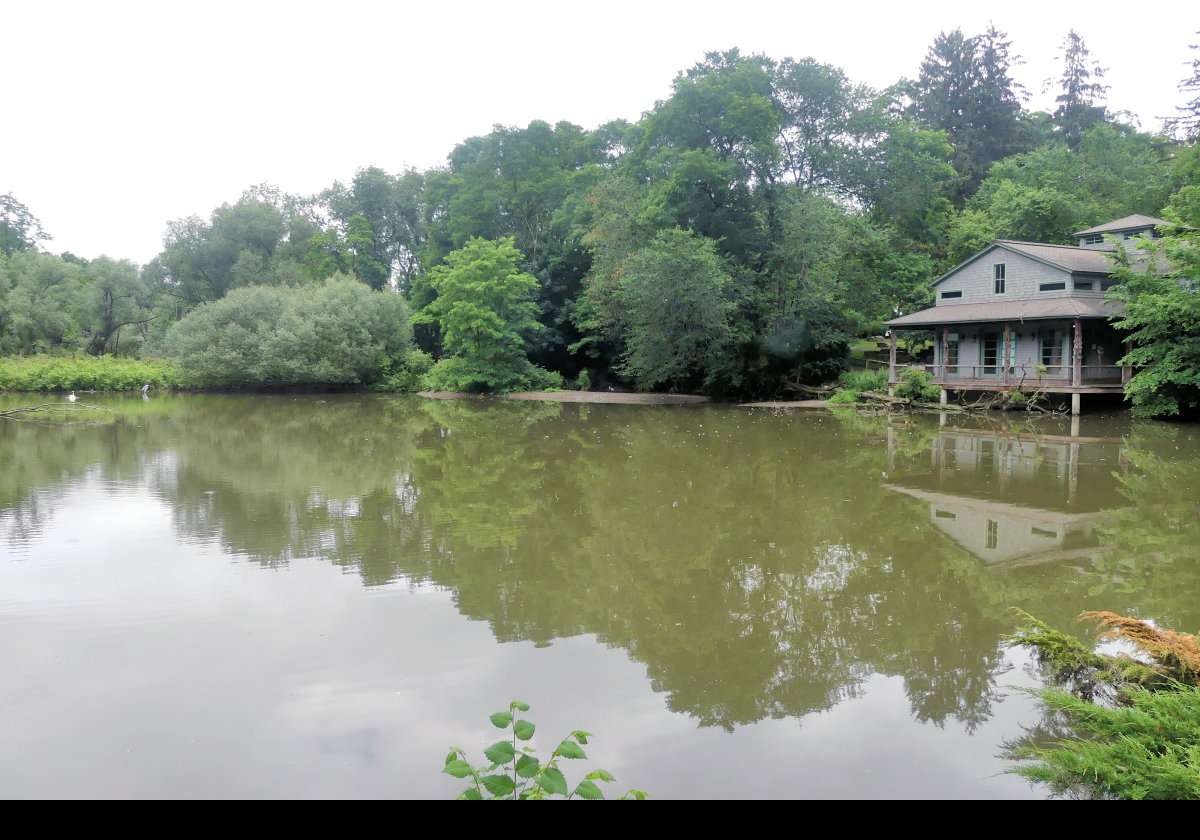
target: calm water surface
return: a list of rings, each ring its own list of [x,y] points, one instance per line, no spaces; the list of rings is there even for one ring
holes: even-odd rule
[[[869,419],[850,412],[781,414],[729,406],[653,407],[426,401],[412,396],[159,396],[149,399],[86,397],[116,410],[94,425],[0,421],[0,792],[11,797],[453,797],[461,785],[438,771],[450,744],[477,756],[497,737],[486,718],[514,697],[529,701],[543,755],[572,728],[596,734],[570,780],[601,766],[618,776],[612,794],[637,786],[657,797],[1038,797],[1043,793],[1002,772],[1001,744],[1040,720],[1036,708],[1013,687],[1040,684],[1026,656],[1003,646],[1014,605],[1066,629],[1083,609],[1113,609],[1193,632],[1200,627],[1200,428],[1085,416],[1074,438],[1068,421]],[[0,409],[40,401],[28,395],[0,395]]]

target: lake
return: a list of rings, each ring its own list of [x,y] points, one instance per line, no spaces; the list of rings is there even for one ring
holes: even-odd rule
[[[6,797],[219,797],[452,798],[463,786],[440,771],[449,746],[465,747],[475,761],[500,734],[487,719],[515,698],[527,701],[543,758],[573,728],[591,731],[587,759],[563,764],[571,783],[600,766],[617,776],[607,795],[639,787],[655,798],[1041,798],[1045,793],[1004,772],[1001,746],[1041,720],[1036,705],[1017,689],[1042,684],[1028,654],[1005,646],[1014,607],[1090,638],[1093,629],[1072,623],[1083,609],[1117,610],[1189,632],[1200,630],[1200,427],[1131,421],[1125,413],[1027,421],[1024,416],[875,418],[847,410],[786,413],[716,404],[661,407],[356,395],[154,395],[149,399],[85,394],[80,400],[113,409],[76,422],[0,419],[0,789]],[[62,398],[0,394],[0,409]]]

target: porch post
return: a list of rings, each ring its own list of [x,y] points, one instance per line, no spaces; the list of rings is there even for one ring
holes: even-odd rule
[[[943,327],[940,329],[941,343],[941,381],[943,385],[947,382],[949,335],[949,327]]]
[[[1009,364],[1012,357],[1011,343],[1012,339],[1011,325],[1006,322],[1004,332],[1003,384],[1008,385],[1010,382],[1010,368]]]
[[[1072,357],[1072,385],[1077,387],[1081,385],[1082,380],[1081,376],[1082,358],[1082,324],[1081,319],[1077,318],[1074,321],[1074,337]]]
[[[1131,365],[1125,363],[1122,367],[1122,385],[1127,384],[1130,380],[1132,376],[1132,370]],[[1132,350],[1132,346],[1131,342],[1127,341],[1124,344],[1124,351],[1127,356]]]
[[[891,387],[896,381],[897,341],[896,329],[893,327],[890,331],[889,370],[888,378],[889,392],[890,397],[892,394]]]

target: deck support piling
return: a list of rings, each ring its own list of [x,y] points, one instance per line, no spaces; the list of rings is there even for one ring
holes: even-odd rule
[[[1078,417],[1081,412],[1081,394],[1077,392],[1071,394],[1071,413],[1073,417]]]

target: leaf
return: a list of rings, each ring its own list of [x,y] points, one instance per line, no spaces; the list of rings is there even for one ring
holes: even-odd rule
[[[518,700],[514,700],[510,705],[511,708],[523,712],[529,711],[530,707],[529,705],[523,702]]]
[[[587,740],[589,737],[593,737],[592,734],[585,731],[575,730],[577,731],[572,731],[571,736],[580,744],[587,744]]]
[[[601,790],[594,782],[585,780],[578,785],[574,793],[584,799],[593,800],[604,798]]]
[[[460,753],[457,749],[453,749],[447,756],[444,763],[448,765],[454,761],[457,760]]]
[[[492,724],[498,728],[504,729],[513,721],[513,715],[509,712],[498,712],[491,715],[490,718]]]
[[[473,768],[468,762],[461,760],[448,761],[442,771],[456,778],[464,778],[472,774]]]
[[[598,769],[586,775],[586,778],[592,780],[598,779],[607,782],[612,782],[616,780],[614,776],[607,771],[602,769]]]
[[[568,791],[565,777],[560,770],[554,767],[548,767],[541,775],[539,782],[545,790],[550,793],[556,793],[566,796]]]
[[[581,759],[586,758],[586,754],[579,745],[569,740],[565,740],[560,743],[555,752],[556,754],[569,759]]]
[[[627,793],[619,798],[621,800],[639,800],[639,801],[648,799],[648,794],[644,791],[637,789],[630,789]]]
[[[504,796],[511,793],[515,790],[515,785],[512,779],[506,775],[500,774],[485,776],[481,780],[487,790],[495,796]]]
[[[458,798],[464,800],[481,801],[483,798],[480,792],[475,788],[466,788]]]
[[[514,733],[517,739],[526,741],[532,738],[536,728],[533,723],[523,719],[516,721],[514,728]]]
[[[504,741],[499,741],[484,750],[484,754],[489,760],[498,765],[507,763],[513,759],[515,755],[515,751],[513,746],[510,742]]]
[[[531,778],[537,775],[540,769],[540,764],[537,759],[527,755],[522,755],[517,760],[515,766],[517,775],[523,778]]]

